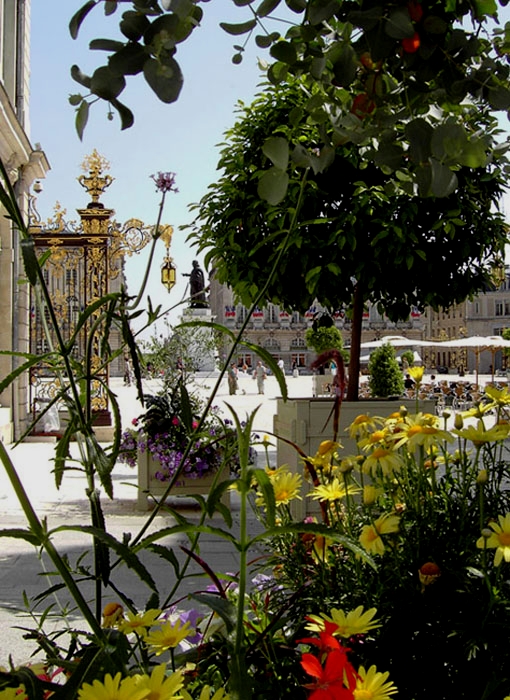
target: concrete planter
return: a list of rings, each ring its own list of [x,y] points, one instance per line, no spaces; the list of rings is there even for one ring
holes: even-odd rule
[[[333,438],[333,419],[332,412],[335,401],[331,398],[302,398],[285,400],[277,398],[277,412],[274,418],[274,433],[278,436],[290,441],[298,446],[307,456],[314,456],[321,441]],[[386,417],[403,405],[407,407],[410,413],[415,413],[416,401],[399,398],[395,400],[363,400],[356,402],[342,402],[338,437],[343,446],[342,455],[357,454],[357,446],[345,430],[359,414]],[[277,440],[277,466],[286,465],[292,470],[303,474],[303,463],[298,453],[293,447],[282,440]],[[320,515],[320,507],[318,502],[304,496],[302,501],[292,501],[291,506],[293,517],[299,520],[308,515]],[[435,414],[435,400],[419,401],[419,411]],[[310,483],[304,480],[303,494],[310,490]]]
[[[150,494],[156,498],[161,498],[167,489],[168,483],[159,481],[154,475],[161,469],[160,462],[153,459],[149,452],[138,452],[138,494],[137,505],[139,509],[147,510],[150,505],[148,498]],[[202,477],[193,479],[188,477],[181,477],[172,488],[169,497],[189,497],[195,495],[208,495],[216,476],[216,472]],[[230,504],[230,494],[228,490],[222,495],[222,502],[228,507]],[[224,479],[228,477],[222,475],[220,478]]]

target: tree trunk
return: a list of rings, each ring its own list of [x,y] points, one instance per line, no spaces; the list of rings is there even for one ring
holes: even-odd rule
[[[357,282],[354,289],[354,294],[351,325],[351,341],[349,367],[348,385],[346,401],[357,401],[359,397],[359,391],[361,339],[361,334],[364,304],[362,288],[359,282]]]

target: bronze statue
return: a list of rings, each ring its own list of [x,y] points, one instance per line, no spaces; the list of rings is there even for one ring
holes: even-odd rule
[[[185,273],[182,275],[190,278],[190,308],[203,308],[208,307],[208,304],[204,290],[205,286],[204,278],[204,274],[199,265],[198,261],[194,260],[192,264],[193,268],[190,274]]]

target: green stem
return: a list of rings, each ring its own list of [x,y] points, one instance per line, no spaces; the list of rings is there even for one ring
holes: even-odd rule
[[[31,532],[35,535],[40,545],[46,552],[57,570],[70,594],[99,642],[105,647],[106,641],[102,630],[92,611],[83,596],[68,568],[50,539],[43,524],[39,519],[29,499],[17,472],[2,442],[0,442],[0,459],[28,522]]]

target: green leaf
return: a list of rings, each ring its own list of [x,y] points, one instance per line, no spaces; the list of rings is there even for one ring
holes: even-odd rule
[[[260,17],[265,17],[273,12],[277,8],[281,1],[282,0],[262,0],[262,1],[256,10],[256,14]]]
[[[407,7],[401,7],[391,12],[391,13],[385,24],[385,31],[387,35],[395,39],[402,39],[413,36],[415,32],[415,27],[410,17]]]
[[[121,75],[135,75],[142,71],[145,62],[149,57],[147,51],[139,43],[130,42],[108,58],[108,64],[113,73]]]
[[[181,90],[183,82],[183,77],[178,63],[172,58],[167,61],[164,65],[160,63],[155,59],[151,58],[145,62],[143,72],[147,82],[162,102],[167,103],[171,103],[177,100]]]
[[[110,100],[110,104],[118,111],[121,121],[121,131],[131,127],[134,122],[134,116],[130,109],[122,103],[116,99],[112,99],[114,100]]]
[[[94,8],[96,4],[96,0],[90,0],[86,4],[79,9],[70,20],[69,27],[70,34],[73,39],[76,39],[77,37],[82,23],[90,11]]]
[[[89,103],[85,100],[83,100],[80,105],[78,109],[76,110],[75,127],[80,140],[83,140],[83,136],[84,130],[87,124],[89,115]]]
[[[116,11],[118,4],[117,0],[105,0],[104,5],[104,10],[105,16],[108,16],[112,14]]]
[[[237,53],[232,56],[232,62],[234,65],[238,65],[242,63],[243,59],[243,57],[242,53]]]
[[[259,469],[250,470],[250,474],[257,483],[260,491],[264,500],[264,507],[265,507],[267,523],[268,527],[275,527],[276,509],[276,505],[274,489],[270,480],[265,470]]]
[[[482,19],[486,16],[490,16],[494,17],[497,16],[498,8],[496,0],[474,0],[476,15],[477,19]]]
[[[269,137],[264,143],[262,147],[262,151],[271,161],[275,167],[283,170],[287,169],[289,161],[289,145],[287,140],[282,137]]]
[[[292,43],[281,40],[273,44],[270,50],[270,55],[275,59],[290,65],[293,65],[297,60],[297,52],[295,47]]]
[[[472,168],[478,168],[485,167],[488,162],[488,156],[486,150],[486,143],[481,139],[474,138],[470,140],[465,144],[461,156],[460,154],[459,162],[463,165]]]
[[[61,532],[78,532],[91,535],[93,537],[98,539],[116,553],[126,566],[136,572],[140,579],[149,586],[152,590],[157,591],[156,585],[150,573],[134,552],[132,546],[124,544],[115,538],[114,536],[100,528],[86,525],[79,525],[77,526],[60,526],[50,531],[50,535]]]
[[[434,130],[431,141],[431,145],[432,155],[438,160],[443,162],[458,163],[464,148],[468,142],[466,133],[464,129],[460,124],[454,123],[447,123],[437,126]]]
[[[101,66],[95,70],[92,76],[90,89],[93,93],[106,100],[111,100],[117,97],[123,90],[125,88],[126,82],[123,76],[115,74],[110,68],[109,66]]]
[[[74,80],[86,88],[90,89],[91,85],[91,78],[82,72],[77,65],[73,65],[70,70],[71,76]]]
[[[445,197],[453,193],[456,189],[458,185],[458,180],[456,174],[447,167],[433,158],[430,159],[431,171],[431,190],[434,195],[438,197]]]
[[[510,107],[510,91],[507,87],[501,86],[494,87],[496,88],[489,87],[487,94],[487,98],[490,104],[494,109],[499,110],[508,110]]]
[[[118,24],[122,34],[132,41],[139,41],[145,33],[152,25],[145,15],[134,11],[128,11],[123,13],[121,22]]]
[[[220,22],[220,27],[226,32],[231,35],[236,36],[244,34],[249,32],[253,30],[257,23],[255,19],[247,21],[243,23],[235,24]]]
[[[208,607],[221,617],[225,624],[228,633],[230,634],[234,629],[235,612],[236,610],[234,604],[226,598],[224,598],[205,593],[192,593],[189,597]]]
[[[409,142],[409,151],[411,159],[417,164],[427,163],[431,152],[431,141],[434,130],[424,119],[419,118],[413,120],[406,125],[405,130],[405,135]]]
[[[39,539],[32,531],[19,528],[6,528],[4,529],[0,529],[0,537],[8,537],[18,539],[22,539],[26,541],[35,546],[42,545]]]
[[[107,39],[94,39],[89,44],[89,49],[94,50],[117,51],[125,46],[123,42]]]
[[[255,38],[255,42],[258,47],[261,48],[267,48],[272,45],[273,41],[274,43],[273,35],[257,35]],[[278,35],[278,39],[279,37],[281,35]]]
[[[68,100],[71,106],[77,106],[82,102],[83,98],[84,97],[80,94],[73,94],[69,96]]]
[[[29,237],[22,240],[21,243],[22,254],[24,265],[25,273],[31,285],[35,286],[38,280],[38,274],[39,268],[33,237]]]
[[[286,196],[289,182],[289,178],[288,174],[280,169],[273,167],[263,174],[259,181],[257,189],[259,196],[270,204],[275,205],[279,204]]]

